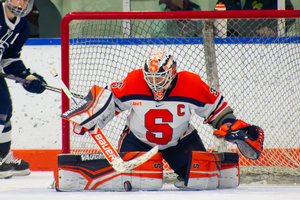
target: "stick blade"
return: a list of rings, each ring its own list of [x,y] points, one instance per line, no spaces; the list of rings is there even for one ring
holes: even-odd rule
[[[111,163],[112,167],[117,171],[119,172],[123,172],[129,170],[130,170],[144,163],[154,156],[158,151],[159,150],[158,146],[155,146],[149,151],[143,155],[135,159],[128,161],[123,161],[121,157],[119,157],[112,162]]]

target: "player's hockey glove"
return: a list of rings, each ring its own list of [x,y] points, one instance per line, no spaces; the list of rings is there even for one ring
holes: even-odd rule
[[[30,80],[30,81],[28,84],[27,82],[23,84],[24,89],[28,91],[28,92],[40,94],[40,93],[44,92],[45,88],[45,87],[47,84],[43,77],[42,76],[35,73],[29,75],[25,78],[28,80]]]
[[[219,130],[214,131],[214,135],[219,138],[224,138],[228,141],[234,143],[236,143],[238,148],[242,155],[243,155],[248,158],[253,160],[258,159],[260,155],[263,150],[264,134],[263,130],[260,127],[256,126],[250,125],[240,120],[237,120],[233,123],[229,123],[229,122],[222,125],[219,129]]]

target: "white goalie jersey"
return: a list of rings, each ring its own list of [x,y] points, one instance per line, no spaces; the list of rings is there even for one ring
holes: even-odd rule
[[[131,71],[126,78],[119,82],[115,82],[111,84],[109,89],[107,90],[94,86],[83,104],[63,114],[62,117],[78,124],[88,129],[92,128],[96,123],[101,129],[116,115],[121,112],[130,109],[130,113],[127,119],[127,124],[132,132],[138,139],[151,146],[158,145],[160,150],[177,145],[178,140],[192,132],[194,128],[189,122],[193,109],[196,114],[205,119],[205,123],[210,123],[228,106],[219,92],[210,87],[202,81],[199,75],[185,71],[179,72],[174,80],[174,84],[167,92],[162,100],[158,101],[154,100],[153,94],[144,79],[142,69]]]

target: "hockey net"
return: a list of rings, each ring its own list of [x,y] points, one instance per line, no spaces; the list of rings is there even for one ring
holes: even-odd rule
[[[77,12],[66,15],[62,21],[62,79],[72,92],[85,95],[93,85],[104,87],[114,81],[119,81],[125,78],[128,72],[140,68],[151,50],[158,48],[167,49],[178,63],[178,71],[187,70],[200,75],[204,81],[221,92],[233,109],[237,117],[251,124],[258,125],[265,131],[264,151],[259,159],[254,161],[240,155],[241,182],[266,181],[270,183],[287,182],[299,182],[300,168],[300,160],[299,156],[300,138],[299,130],[300,118],[300,31],[299,11],[292,11],[228,11],[224,12],[212,11],[185,11],[181,12]],[[63,153],[81,154],[99,152],[99,148],[89,135],[79,136],[72,133],[70,123],[64,120],[62,124],[63,138]],[[122,132],[128,111],[117,116],[107,125],[103,131],[115,147]],[[216,143],[212,135],[213,129],[208,125],[203,125],[203,119],[194,114],[190,122],[198,129],[200,136],[208,150],[214,150]],[[70,102],[66,96],[62,94],[62,112],[68,111]],[[230,151],[237,151],[236,146],[228,143],[225,147]],[[167,174],[172,171],[165,162],[164,170]]]

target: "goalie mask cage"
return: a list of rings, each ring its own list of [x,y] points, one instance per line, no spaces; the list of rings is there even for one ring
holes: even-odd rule
[[[240,162],[241,182],[247,182],[265,180],[272,183],[285,182],[299,182],[300,168],[300,160],[299,156],[300,138],[299,128],[300,120],[300,32],[299,11],[230,11],[223,12],[213,11],[179,11],[177,12],[75,12],[67,14],[63,19],[61,25],[62,33],[61,37],[62,59],[62,79],[71,91],[85,96],[93,84],[104,87],[114,81],[119,81],[125,78],[128,72],[141,67],[145,59],[153,49],[162,48],[168,51],[177,62],[179,71],[186,70],[199,74],[209,85],[220,91],[233,109],[237,117],[248,123],[262,127],[265,133],[264,150],[258,160],[250,160],[240,155]],[[77,154],[99,152],[97,145],[89,135],[78,136],[72,132],[70,123],[63,120],[62,125],[63,136],[62,141],[62,152]],[[119,137],[122,132],[128,111],[115,117],[102,131],[116,148]],[[203,124],[203,119],[193,114],[191,122],[198,130],[205,147],[209,150],[215,149],[215,140],[212,135],[213,129],[208,125]],[[68,111],[70,102],[63,93],[62,98],[62,112]],[[218,22],[226,28],[229,32],[220,36],[216,29]],[[225,143],[229,151],[237,151],[236,146],[229,143]],[[172,171],[165,162],[164,170],[166,174]],[[269,26],[268,30],[260,28]],[[226,19],[225,22],[216,19]]]

